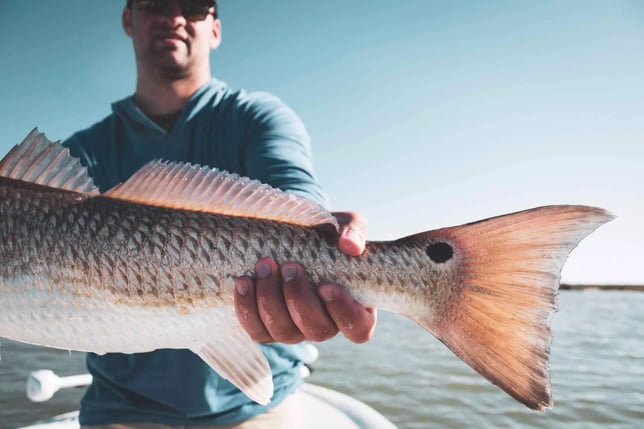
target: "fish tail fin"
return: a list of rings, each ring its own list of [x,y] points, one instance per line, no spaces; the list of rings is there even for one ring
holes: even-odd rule
[[[430,242],[426,250],[429,256],[444,261],[453,258],[457,264],[456,287],[444,304],[445,310],[417,322],[433,333],[458,356],[486,378],[529,408],[542,411],[553,406],[550,387],[549,362],[551,335],[549,320],[556,307],[555,299],[559,284],[560,272],[568,255],[583,237],[614,217],[602,209],[583,206],[547,206],[485,220],[470,224],[423,233]]]

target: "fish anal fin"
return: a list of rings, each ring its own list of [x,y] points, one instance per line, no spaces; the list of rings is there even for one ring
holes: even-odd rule
[[[315,226],[330,224],[338,231],[339,227],[334,216],[318,204],[301,197],[281,191],[258,181],[220,170],[183,163],[157,161],[146,164],[128,180],[105,193],[106,197],[149,205],[224,215],[272,220],[304,226]]]
[[[258,344],[251,339],[240,327],[228,329],[228,334],[221,335],[217,334],[213,340],[195,347],[191,349],[221,376],[229,381],[238,388],[252,400],[262,405],[268,405],[273,394],[273,385],[271,369]]]
[[[415,240],[423,236],[429,242],[447,243],[454,248],[454,260],[458,265],[459,283],[444,302],[448,308],[426,319],[421,316],[416,321],[434,334],[458,356],[478,372],[529,408],[542,411],[553,406],[549,369],[549,359],[552,334],[549,324],[551,316],[556,310],[556,300],[561,270],[568,255],[587,234],[614,217],[602,209],[583,206],[548,206],[489,219],[466,225],[417,234]]]
[[[67,148],[63,147],[59,142],[51,142],[35,128],[21,143],[13,147],[0,163],[0,176],[29,183],[91,195],[97,195],[98,191],[86,169],[77,158],[71,156]]]

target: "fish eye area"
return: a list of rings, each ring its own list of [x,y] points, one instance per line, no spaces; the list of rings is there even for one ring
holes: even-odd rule
[[[451,245],[445,242],[437,242],[429,245],[426,249],[426,253],[433,262],[438,263],[444,263],[448,261],[453,257],[454,251]]]

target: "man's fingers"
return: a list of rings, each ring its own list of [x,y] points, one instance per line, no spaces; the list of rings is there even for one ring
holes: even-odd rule
[[[243,276],[235,279],[235,293],[234,297],[235,305],[235,312],[240,323],[244,329],[254,341],[269,343],[274,341],[265,327],[258,311],[255,291],[254,280],[248,276]]]
[[[338,244],[339,249],[349,256],[358,256],[362,254],[365,248],[365,238],[367,234],[368,224],[366,218],[357,212],[334,212],[333,214],[337,219],[340,226],[340,236]]]
[[[305,338],[291,318],[284,297],[281,284],[281,277],[279,269],[276,263],[270,257],[259,260],[255,267],[255,280],[257,305],[259,315],[266,329],[274,341],[291,344],[303,341]]]
[[[291,262],[282,265],[281,269],[283,284],[283,291],[285,300],[292,320],[307,340],[314,341],[323,341],[336,335],[338,330],[334,323],[329,316],[320,299],[309,283],[307,274],[302,266],[296,263]]]
[[[290,262],[280,267],[271,258],[264,258],[256,263],[254,278],[243,276],[235,280],[235,310],[241,325],[255,341],[266,342],[298,343],[305,340],[323,341],[335,336],[340,330],[346,338],[356,343],[362,343],[370,340],[376,325],[376,309],[366,308],[352,298],[343,287],[333,284],[322,284],[316,290],[310,285],[306,271],[300,263]]]
[[[325,304],[328,312],[335,324],[345,337],[351,341],[357,343],[363,343],[370,340],[376,325],[377,315],[376,309],[372,308],[366,308],[356,301],[342,288],[333,284],[321,284],[318,289],[318,293]]]

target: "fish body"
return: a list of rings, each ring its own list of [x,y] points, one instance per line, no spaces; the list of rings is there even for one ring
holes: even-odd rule
[[[582,238],[612,217],[606,210],[583,206],[553,206],[538,208],[464,225],[420,233],[389,242],[368,242],[363,256],[349,257],[337,249],[337,223],[331,214],[313,203],[230,173],[185,164],[152,162],[117,187],[100,196],[83,167],[60,146],[34,131],[0,162],[0,336],[39,345],[100,353],[138,353],[163,348],[190,349],[255,401],[266,404],[272,395],[271,371],[261,351],[239,325],[233,307],[234,278],[251,271],[259,258],[270,257],[279,262],[299,261],[306,267],[312,283],[331,282],[342,284],[362,304],[395,312],[411,319],[435,335],[468,364],[528,407],[541,410],[552,406],[548,362],[551,333],[547,322],[554,309],[560,271],[568,254]]]

